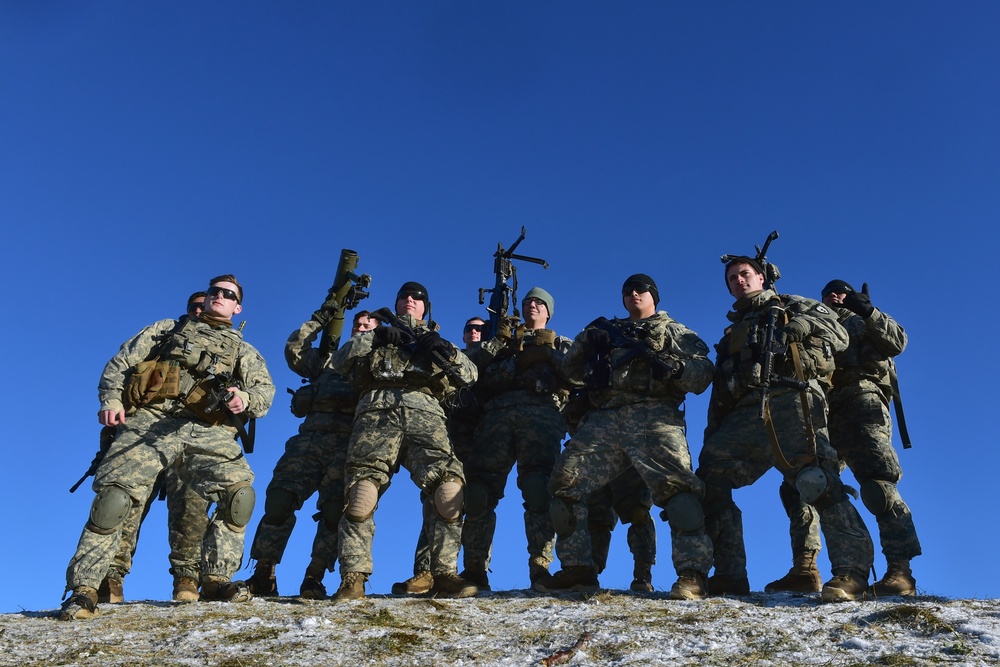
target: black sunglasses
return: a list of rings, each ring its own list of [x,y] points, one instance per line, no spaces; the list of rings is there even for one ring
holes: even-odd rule
[[[484,324],[466,324],[464,328],[464,333],[469,333],[473,331],[483,332],[487,326]]]
[[[234,301],[238,301],[237,293],[232,290],[216,286],[212,286],[207,291],[208,296],[213,296],[220,294],[226,299]]]
[[[651,290],[651,286],[644,283],[639,283],[630,283],[624,286],[622,290],[622,295],[630,295],[633,291],[640,294],[652,291]]]
[[[194,302],[187,305],[187,312],[189,313],[193,312],[197,310],[204,310],[204,302]]]

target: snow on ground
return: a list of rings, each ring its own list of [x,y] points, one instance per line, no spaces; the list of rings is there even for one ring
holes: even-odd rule
[[[377,596],[354,602],[302,601],[295,598],[258,599],[241,604],[142,601],[100,606],[100,617],[87,621],[60,622],[51,610],[0,615],[0,665],[179,666],[262,667],[270,665],[657,665],[922,665],[927,664],[1000,665],[1000,600],[953,600],[929,597],[821,605],[816,597],[755,594],[746,598],[717,598],[696,602],[669,601],[664,593],[640,594],[608,590],[595,595],[544,596],[525,591],[503,591],[461,601]]]

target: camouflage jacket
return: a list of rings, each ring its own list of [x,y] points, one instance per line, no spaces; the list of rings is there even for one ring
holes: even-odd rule
[[[290,369],[309,381],[292,393],[291,410],[296,417],[306,417],[299,431],[317,431],[330,430],[340,426],[345,419],[353,418],[359,395],[347,378],[332,369],[330,352],[325,354],[321,349],[312,345],[322,332],[324,324],[311,317],[287,338],[285,349],[285,358]]]
[[[607,408],[643,402],[665,402],[678,409],[687,393],[701,394],[711,384],[714,366],[707,356],[708,348],[695,332],[673,319],[663,310],[649,317],[641,320],[616,319],[611,322],[616,326],[636,334],[658,357],[683,363],[683,371],[677,377],[667,378],[658,366],[627,348],[615,347],[610,352],[610,375],[606,386],[593,388],[590,394],[590,402],[597,408]],[[562,369],[566,377],[576,385],[586,385],[592,374],[596,354],[586,343],[586,329],[576,338],[563,360]]]
[[[892,395],[890,373],[893,362],[892,358],[902,353],[907,343],[907,337],[903,328],[892,317],[876,308],[870,317],[866,319],[845,308],[836,307],[835,311],[840,322],[850,336],[848,348],[835,354],[836,369],[833,374],[830,399],[834,400],[842,396],[865,392],[876,391],[880,393],[887,405]]]
[[[558,410],[564,405],[569,394],[568,383],[561,373],[562,360],[572,344],[571,340],[546,329],[528,330],[522,326],[517,328],[511,340],[494,337],[469,352],[479,371],[479,377],[474,390],[485,411],[519,405],[535,405],[550,406]]]

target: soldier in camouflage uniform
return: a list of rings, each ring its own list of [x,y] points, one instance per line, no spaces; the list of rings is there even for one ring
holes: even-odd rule
[[[337,536],[344,498],[344,469],[357,399],[357,395],[347,379],[330,369],[330,351],[312,345],[333,318],[336,308],[326,304],[289,337],[284,348],[289,369],[310,381],[293,394],[292,413],[304,418],[297,434],[286,442],[285,451],[276,464],[266,491],[264,515],[259,523],[251,546],[250,557],[257,561],[254,573],[247,582],[253,595],[278,596],[275,567],[281,560],[296,521],[295,514],[312,494],[318,491],[317,512],[314,518],[318,523],[309,564],[300,588],[300,596],[309,599],[321,599],[327,597],[323,581],[326,571],[333,571],[338,555]],[[373,329],[377,323],[364,309],[354,315],[351,335]]]
[[[548,566],[552,562],[555,536],[549,511],[548,481],[567,429],[561,410],[568,397],[568,385],[559,372],[562,359],[573,341],[546,328],[554,312],[554,299],[546,290],[535,286],[523,298],[524,325],[515,317],[502,319],[495,335],[469,354],[480,370],[475,392],[483,405],[484,415],[477,428],[467,471],[466,522],[463,539],[465,571],[460,576],[489,591],[488,571],[496,523],[496,507],[503,496],[510,470],[517,464],[517,484],[522,494],[530,582],[548,574]]]
[[[211,279],[203,314],[185,321],[162,320],[147,327],[125,343],[105,367],[99,386],[101,407],[97,417],[103,426],[117,426],[117,436],[96,472],[93,487],[96,495],[76,552],[67,569],[67,590],[73,593],[61,608],[60,619],[68,620],[94,617],[97,611],[97,589],[120,549],[122,525],[141,512],[159,474],[184,456],[183,481],[217,507],[203,538],[201,573],[201,599],[236,601],[251,599],[244,583],[230,580],[241,564],[245,528],[254,507],[253,475],[235,438],[240,430],[232,424],[243,415],[250,418],[266,415],[275,390],[262,356],[232,327],[231,316],[242,311],[242,289],[231,274]]]
[[[850,341],[847,349],[835,355],[836,367],[832,379],[832,389],[828,392],[830,441],[840,458],[850,468],[861,487],[861,497],[866,507],[876,516],[882,547],[888,566],[885,576],[871,587],[876,596],[915,595],[916,589],[909,561],[922,553],[910,510],[895,488],[902,475],[898,457],[892,445],[889,403],[893,396],[892,377],[894,370],[893,358],[905,349],[907,337],[902,327],[890,316],[872,305],[865,285],[859,293],[843,280],[832,280],[822,290],[823,303],[832,309],[849,334]],[[791,519],[793,566],[785,576],[767,585],[765,592],[783,591],[804,592],[818,590],[819,574],[815,564],[820,545],[817,514],[812,507],[803,503],[794,487],[785,481],[779,491]]]
[[[754,258],[735,257],[726,264],[725,278],[730,294],[737,300],[727,316],[731,323],[717,347],[717,367],[697,475],[706,482],[705,522],[715,550],[715,575],[707,582],[711,594],[749,594],[741,514],[732,497],[732,490],[751,484],[774,466],[818,512],[830,551],[834,577],[822,587],[823,601],[857,600],[864,596],[873,557],[872,542],[860,515],[850,502],[840,478],[837,456],[829,442],[826,424],[826,403],[822,383],[833,369],[833,355],[847,348],[848,336],[834,314],[820,302],[794,295],[780,295],[765,287],[765,270]],[[761,368],[765,364],[764,348],[768,339],[766,324],[773,316],[775,325],[773,373],[767,378],[782,377],[788,380],[771,381],[770,392],[763,404],[764,420],[759,417],[762,405]],[[792,383],[802,383],[802,390]]]
[[[471,388],[463,388],[453,396],[446,407],[447,417],[447,428],[456,456],[466,466],[473,446],[475,430],[482,416],[482,409]],[[405,581],[393,583],[391,593],[398,595],[418,595],[428,593],[433,587],[433,577],[430,570],[430,548],[428,536],[433,518],[425,513],[418,538],[414,559],[414,575]],[[466,321],[463,332],[464,353],[468,356],[469,352],[480,345],[486,325],[483,318],[476,316]],[[468,520],[463,524],[462,541],[464,546],[468,529]]]
[[[390,313],[374,315],[391,323],[354,337],[334,353],[332,364],[336,371],[352,379],[360,394],[346,465],[346,507],[339,526],[340,556],[342,583],[334,597],[335,601],[364,598],[364,585],[373,569],[371,554],[375,525],[373,518],[377,503],[399,465],[405,467],[420,490],[425,514],[430,517],[430,567],[434,582],[431,592],[440,597],[470,597],[479,592],[475,586],[457,576],[457,559],[461,544],[465,480],[463,466],[454,453],[447,431],[443,402],[456,390],[474,383],[478,375],[474,364],[455,346],[442,338],[430,318],[430,304],[426,288],[410,281],[401,287],[395,300],[395,327]]]
[[[674,566],[679,576],[669,595],[675,599],[696,599],[704,596],[702,582],[712,563],[711,543],[704,530],[701,503],[705,486],[691,471],[691,458],[684,432],[685,422],[681,405],[688,392],[702,393],[711,382],[713,364],[707,357],[708,347],[694,332],[655,308],[660,299],[655,282],[646,274],[634,274],[622,286],[623,303],[629,315],[628,319],[596,320],[577,336],[562,365],[568,378],[578,384],[589,383],[592,388],[591,399],[597,409],[589,413],[572,439],[568,442],[552,474],[549,487],[553,521],[558,537],[556,548],[563,569],[552,576],[539,579],[532,587],[540,591],[593,591],[598,589],[588,526],[587,498],[632,465],[648,486],[656,505],[664,509],[671,528]]]

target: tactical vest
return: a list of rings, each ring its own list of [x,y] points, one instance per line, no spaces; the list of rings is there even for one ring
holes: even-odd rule
[[[664,377],[662,370],[640,355],[635,356],[626,363],[620,363],[620,359],[632,353],[628,348],[614,348],[611,352],[610,361],[611,365],[610,384],[612,390],[663,398],[671,398],[679,404],[685,399],[685,393],[669,378]],[[652,351],[663,350],[666,345],[666,321],[662,316],[637,322],[625,323],[621,320],[614,320],[614,324],[619,327],[624,324],[633,330],[626,333],[629,337],[643,339]]]
[[[377,389],[399,388],[426,393],[441,401],[445,400],[456,388],[451,386],[445,373],[439,369],[435,370],[428,360],[416,357],[407,347],[383,346],[373,349],[367,358],[356,363],[352,379],[353,386],[362,394]]]

